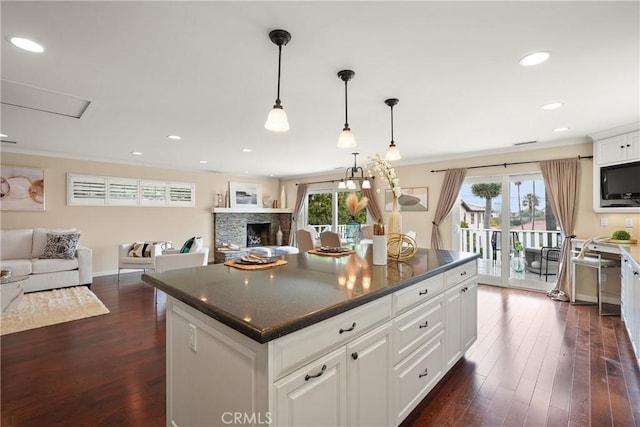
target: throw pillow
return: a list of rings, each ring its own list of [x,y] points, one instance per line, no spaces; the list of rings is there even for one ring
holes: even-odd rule
[[[47,242],[40,258],[43,259],[73,259],[75,256],[80,237],[80,233],[47,233]]]
[[[185,253],[196,252],[200,251],[203,247],[203,241],[202,237],[197,237],[195,236],[190,238],[185,242],[180,251],[180,253]]]
[[[128,256],[133,257],[144,257],[148,258],[151,257],[151,251],[153,244],[146,242],[137,242],[132,245],[132,247],[128,253]]]

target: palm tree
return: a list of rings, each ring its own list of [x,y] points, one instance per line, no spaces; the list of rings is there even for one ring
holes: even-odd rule
[[[522,182],[521,181],[517,181],[514,183],[517,187],[518,207],[518,214],[521,227],[522,231],[524,228],[522,221],[521,201],[520,188],[522,184]]]
[[[523,207],[528,207],[529,212],[532,223],[531,230],[535,230],[535,209],[540,203],[538,196],[533,193],[528,193],[524,196],[524,200],[522,202]]]
[[[477,184],[473,184],[471,188],[472,194],[478,197],[485,199],[485,215],[483,221],[483,229],[489,229],[489,221],[491,216],[492,208],[492,199],[496,197],[501,194],[501,184],[497,183],[479,183]]]

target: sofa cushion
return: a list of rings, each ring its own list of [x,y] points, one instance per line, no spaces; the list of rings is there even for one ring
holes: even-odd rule
[[[80,233],[67,233],[63,234],[55,233],[47,233],[47,242],[43,252],[40,258],[43,259],[74,259],[80,237]]]
[[[73,270],[78,268],[78,259],[74,257],[75,258],[69,259],[32,259],[32,274],[38,274],[49,273],[62,271]]]
[[[15,229],[13,230],[0,230],[0,255],[3,260],[7,260],[32,259],[32,245],[33,229]]]
[[[12,276],[23,275],[28,275],[32,273],[32,259],[18,259],[16,260],[3,260],[1,264],[1,268],[6,268],[8,267],[12,269]]]
[[[65,233],[76,232],[76,228],[57,228],[53,229],[41,228],[33,228],[33,242],[31,255],[26,258],[40,258],[43,253],[45,247],[47,242],[47,233]]]
[[[202,251],[204,245],[203,238],[194,236],[188,239],[184,244],[180,251],[182,253],[187,253],[198,252]]]
[[[131,245],[131,248],[128,253],[128,257],[147,258],[151,258],[151,251],[154,243],[148,242],[136,242]]]

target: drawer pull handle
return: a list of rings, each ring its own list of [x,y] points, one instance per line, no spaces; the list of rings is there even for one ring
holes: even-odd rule
[[[341,334],[345,332],[349,332],[354,330],[356,326],[356,322],[353,322],[352,326],[350,328],[346,329],[339,329],[339,333]]]
[[[358,354],[359,353],[355,352],[351,354],[351,356],[353,360],[357,360],[358,358]]]
[[[466,292],[468,289],[468,287],[465,287],[461,289],[463,291],[461,292]]]
[[[428,294],[428,288],[427,288],[424,290],[419,292],[419,295],[424,295]]]
[[[634,271],[634,275],[639,275],[640,273],[639,273],[636,271]]]
[[[421,325],[419,325],[419,329],[428,327],[428,321],[426,321],[425,324]]]
[[[326,365],[323,365],[320,372],[314,375],[308,375],[308,373],[305,377],[305,381],[307,381],[310,379],[319,377],[323,374],[326,369]]]
[[[462,271],[464,272],[460,273],[460,276],[464,276],[468,273],[466,271]]]
[[[418,375],[420,376],[417,377],[421,378],[424,377],[428,375],[428,368],[426,368],[424,372]]]

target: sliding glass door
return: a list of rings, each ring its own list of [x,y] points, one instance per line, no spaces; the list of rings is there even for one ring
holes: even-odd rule
[[[478,261],[478,270],[481,282],[503,286],[511,286],[544,291],[553,288],[557,274],[557,262],[558,248],[562,240],[554,215],[548,203],[541,173],[492,176],[468,178],[462,186],[459,203],[455,212],[459,221],[454,229],[454,242],[456,249],[478,253],[482,256]]]
[[[362,196],[360,191],[332,189],[312,190],[308,192],[304,211],[305,213],[305,219],[304,223],[316,229],[317,233],[327,230],[336,231],[342,238],[346,238],[346,224],[350,217],[346,204],[346,199],[349,193],[355,192],[359,201]],[[367,223],[367,211],[366,209],[359,212],[356,218],[361,224]]]

